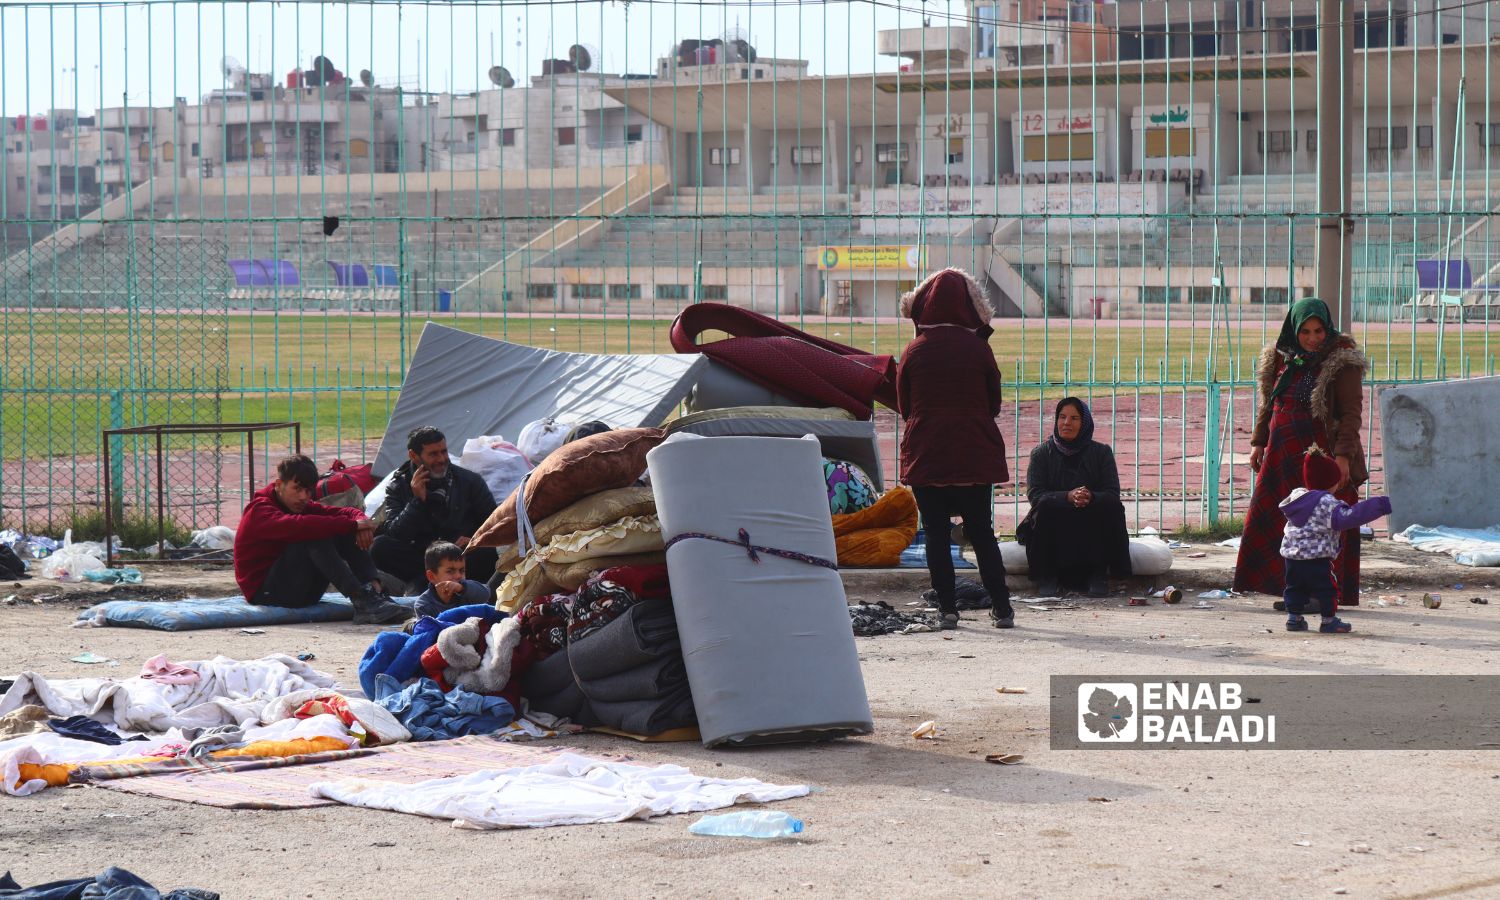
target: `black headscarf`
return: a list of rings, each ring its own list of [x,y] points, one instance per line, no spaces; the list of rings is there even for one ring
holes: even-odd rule
[[[1056,450],[1066,456],[1073,456],[1092,443],[1095,426],[1091,411],[1087,404],[1077,397],[1066,397],[1059,401],[1054,411],[1054,430],[1049,442]],[[1072,405],[1079,409],[1083,421],[1078,435],[1073,440],[1064,440],[1058,432],[1056,418],[1064,407]]]
[[[1315,297],[1307,297],[1299,300],[1289,309],[1276,343],[1276,349],[1286,364],[1267,400],[1273,400],[1291,385],[1299,373],[1310,371],[1320,363],[1326,351],[1332,348],[1339,334],[1333,324],[1330,310],[1324,301]],[[1326,330],[1326,339],[1318,351],[1308,351],[1302,348],[1297,336],[1301,328],[1308,320],[1315,318],[1322,322]]]

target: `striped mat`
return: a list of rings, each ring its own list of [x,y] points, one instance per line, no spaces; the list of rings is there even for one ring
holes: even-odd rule
[[[144,776],[91,781],[95,786],[116,791],[225,808],[275,810],[339,805],[334,801],[310,796],[307,787],[316,782],[345,778],[365,778],[407,783],[466,774],[475,770],[527,766],[548,762],[563,747],[505,742],[487,734],[442,741],[397,744],[343,758],[274,767],[238,768],[229,766],[139,774]]]

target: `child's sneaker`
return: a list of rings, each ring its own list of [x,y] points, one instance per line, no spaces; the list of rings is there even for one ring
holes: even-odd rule
[[[1285,627],[1288,632],[1304,632],[1308,630],[1308,624],[1302,615],[1293,614],[1288,617]]]
[[[1320,633],[1331,634],[1343,634],[1352,632],[1352,626],[1348,623],[1343,621],[1336,616],[1324,618],[1319,628]]]

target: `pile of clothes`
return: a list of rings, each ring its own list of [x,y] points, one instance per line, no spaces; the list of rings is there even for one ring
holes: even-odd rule
[[[259,660],[243,661],[225,658],[179,663],[158,656],[146,662],[140,675],[121,680],[103,678],[49,679],[31,671],[19,674],[0,697],[0,792],[21,796],[88,777],[93,767],[126,764],[150,765],[193,757],[284,757],[333,752],[411,740],[412,734],[391,713],[372,701],[340,694],[331,677],[294,658],[274,654]]]
[[[416,740],[435,740],[490,733],[513,726],[521,706],[520,677],[540,656],[532,645],[521,640],[520,621],[484,603],[447,609],[435,617],[422,617],[409,626],[409,633],[385,632],[377,636],[359,663],[359,676],[364,692],[408,728]]]
[[[525,674],[522,689],[532,709],[592,727],[639,737],[661,737],[667,733],[696,727],[697,721],[678,635],[666,565],[612,567],[595,574],[573,595],[552,595],[532,603],[519,615],[522,644],[545,656]]]
[[[894,634],[911,634],[938,631],[935,620],[921,615],[901,613],[883,602],[853,604],[848,606],[854,635],[867,637]]]

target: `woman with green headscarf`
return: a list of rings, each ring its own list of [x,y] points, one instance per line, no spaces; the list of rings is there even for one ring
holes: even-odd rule
[[[1336,331],[1328,306],[1319,298],[1309,297],[1297,301],[1288,312],[1276,342],[1262,350],[1257,369],[1261,401],[1251,440],[1250,467],[1257,475],[1235,571],[1234,589],[1280,595],[1284,589],[1284,571],[1280,548],[1285,520],[1278,503],[1302,484],[1303,457],[1313,444],[1334,455],[1343,479],[1333,492],[1339,499],[1352,503],[1368,475],[1359,433],[1362,423],[1365,358],[1352,338]],[[1344,541],[1334,567],[1341,606],[1358,605],[1360,545],[1357,537]]]

